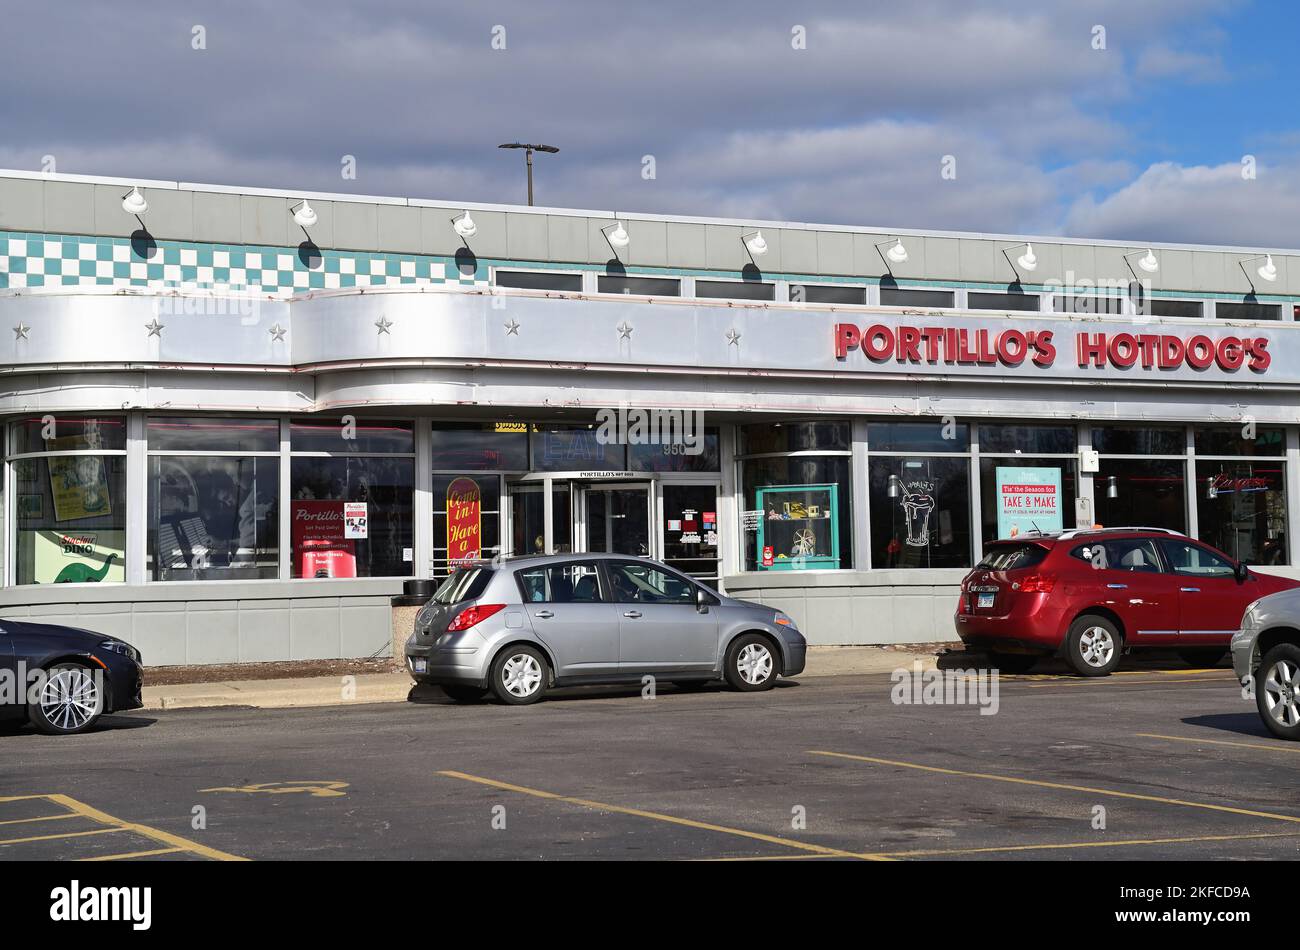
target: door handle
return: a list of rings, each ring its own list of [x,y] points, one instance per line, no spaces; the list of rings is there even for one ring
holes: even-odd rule
[[[543,609],[545,610],[540,610],[535,613],[535,616],[542,619],[548,619],[553,617],[554,615],[552,611]]]
[[[1182,592],[1200,592],[1200,587],[1181,587],[1180,590]]]
[[[1127,589],[1129,585],[1122,583],[1110,583],[1106,585],[1110,589]]]
[[[630,610],[623,613],[623,617],[627,618],[636,619],[642,617],[642,612],[634,610]]]

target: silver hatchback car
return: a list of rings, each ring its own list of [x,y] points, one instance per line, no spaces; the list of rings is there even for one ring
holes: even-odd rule
[[[741,692],[771,689],[779,675],[794,676],[804,669],[807,642],[789,617],[777,609],[721,596],[684,574],[656,561],[620,555],[577,554],[514,558],[495,564],[479,563],[456,570],[416,616],[414,632],[404,647],[409,671],[417,682],[440,685],[454,700],[472,702],[491,692],[504,703],[518,705],[536,702],[551,687],[640,681],[647,674],[685,687],[723,679]]]

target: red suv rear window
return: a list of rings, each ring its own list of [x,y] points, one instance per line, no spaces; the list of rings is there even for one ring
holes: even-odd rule
[[[1004,571],[1031,568],[1041,563],[1048,554],[1048,549],[1038,544],[1022,543],[997,543],[986,548],[984,556],[977,566],[977,569]]]

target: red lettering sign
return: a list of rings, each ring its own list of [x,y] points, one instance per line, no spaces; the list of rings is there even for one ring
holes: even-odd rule
[[[476,560],[481,556],[481,526],[482,498],[480,488],[472,478],[458,477],[448,486],[445,504],[448,560],[453,564]]]

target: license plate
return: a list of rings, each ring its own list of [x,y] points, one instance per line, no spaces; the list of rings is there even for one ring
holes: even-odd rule
[[[977,608],[990,608],[994,606],[995,593],[979,593],[977,596]]]
[[[422,673],[426,672],[427,666],[427,659],[423,658],[412,658],[412,670],[417,673]]]

